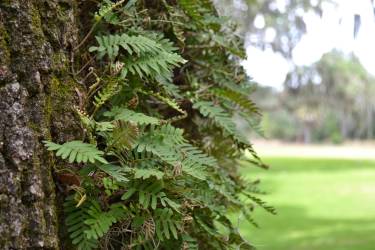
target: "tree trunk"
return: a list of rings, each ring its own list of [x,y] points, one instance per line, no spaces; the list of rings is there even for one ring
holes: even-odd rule
[[[60,249],[58,219],[60,204],[56,204],[55,186],[52,173],[55,166],[55,159],[44,148],[41,142],[45,140],[52,140],[60,142],[76,138],[79,125],[71,108],[76,102],[76,97],[75,89],[77,85],[70,75],[70,51],[77,43],[76,0],[0,0],[0,249]]]

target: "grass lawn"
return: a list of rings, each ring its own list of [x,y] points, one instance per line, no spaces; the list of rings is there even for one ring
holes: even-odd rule
[[[347,160],[322,159],[316,158],[265,158],[264,160],[271,165],[272,169],[268,171],[247,168],[243,170],[244,176],[251,179],[258,178],[262,180],[260,188],[269,193],[261,198],[276,207],[279,215],[271,215],[258,208],[253,215],[255,219],[261,227],[260,229],[255,228],[244,220],[240,218],[240,232],[260,250],[375,250],[375,161]]]

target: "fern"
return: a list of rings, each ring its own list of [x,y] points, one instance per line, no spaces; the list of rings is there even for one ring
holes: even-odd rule
[[[194,103],[193,108],[194,108],[198,109],[203,116],[208,117],[214,120],[215,124],[216,124],[220,127],[228,134],[232,136],[237,141],[243,143],[248,144],[247,140],[237,131],[236,125],[233,121],[229,114],[222,108],[218,106],[211,102],[205,101],[202,101]]]
[[[260,115],[259,110],[257,106],[243,94],[229,89],[219,88],[215,88],[217,89],[210,90],[217,96],[223,98],[230,101],[231,102],[237,106],[249,115],[255,114]]]
[[[101,165],[97,165],[98,168],[109,175],[119,182],[127,182],[128,180],[127,176],[129,171],[131,171],[130,168],[108,164],[104,165],[99,164]]]
[[[134,178],[137,179],[147,179],[153,176],[157,179],[160,180],[163,178],[164,174],[164,173],[158,170],[154,169],[136,169],[134,174]]]
[[[112,123],[114,123],[114,127],[110,133],[106,132],[101,134],[107,139],[108,146],[107,149],[108,152],[112,151],[117,152],[119,152],[131,149],[136,142],[138,135],[139,130],[138,129],[135,125],[128,122],[124,122],[121,120],[117,120]]]
[[[94,104],[96,110],[97,110],[102,106],[112,97],[118,93],[121,89],[121,87],[118,81],[116,80],[111,80],[104,86],[103,90],[99,91],[97,95],[94,98],[93,104]]]
[[[151,77],[162,76],[167,78],[173,67],[180,65],[186,62],[181,56],[169,50],[174,50],[167,44],[161,44],[144,36],[130,36],[126,34],[120,35],[112,35],[96,37],[99,46],[94,46],[89,49],[92,52],[98,51],[98,57],[101,58],[107,55],[112,62],[119,54],[120,48],[123,48],[130,55],[136,54],[136,57],[128,57],[124,62],[124,66],[122,69],[121,74],[122,78],[125,78],[129,72],[139,75],[140,77],[151,76]],[[158,42],[163,42],[163,39]]]
[[[122,0],[118,1],[100,0],[94,23],[89,33],[77,47],[91,40],[86,38],[93,32],[97,32],[96,43],[88,50],[96,54],[97,61],[85,61],[86,56],[81,56],[83,73],[87,64],[92,67],[82,82],[89,83],[95,77],[95,81],[82,96],[81,108],[75,110],[82,124],[84,139],[60,144],[45,142],[47,148],[69,162],[82,164],[76,167],[67,166],[79,180],[79,185],[68,185],[66,192],[76,192],[65,201],[66,224],[73,243],[80,249],[93,249],[99,246],[104,249],[251,249],[250,245],[242,238],[226,215],[241,211],[250,222],[254,223],[251,211],[257,205],[271,212],[275,211],[255,195],[259,193],[255,183],[243,180],[237,170],[238,160],[249,162],[265,167],[250,143],[237,129],[233,117],[239,115],[249,122],[250,127],[254,126],[253,120],[259,118],[259,110],[249,98],[250,86],[244,72],[236,63],[243,56],[242,43],[235,34],[225,18],[218,16],[210,0],[182,0],[172,1],[162,0],[159,4],[152,1]],[[247,159],[247,151],[253,156]]]
[[[122,205],[118,204],[113,204],[108,212],[103,212],[97,202],[93,202],[87,212],[90,216],[83,222],[89,227],[84,231],[87,239],[94,239],[96,240],[104,235],[110,229],[111,225],[115,223],[121,219],[126,215],[125,209]]]
[[[163,209],[156,209],[155,214],[158,219],[156,223],[156,233],[161,240],[165,239],[169,239],[172,237],[176,239],[178,239],[178,235],[177,231],[180,227],[180,224],[176,222],[176,221],[172,219],[173,213],[171,209],[165,208]]]
[[[115,107],[110,111],[105,113],[104,116],[113,118],[116,120],[120,120],[125,121],[132,122],[143,125],[144,124],[152,124],[156,125],[160,124],[160,120],[157,118],[145,115],[146,114],[134,112],[135,111],[124,108],[116,107]]]
[[[49,151],[56,151],[56,155],[63,159],[67,159],[70,163],[74,162],[81,163],[81,162],[85,163],[89,162],[94,163],[97,161],[105,164],[109,162],[103,157],[104,152],[97,149],[94,145],[81,142],[82,141],[73,141],[67,142],[62,145],[47,141],[43,141]]]
[[[68,228],[68,232],[73,244],[76,245],[79,250],[88,250],[97,248],[98,242],[96,239],[88,239],[86,236],[85,231],[89,229],[89,225],[85,224],[85,220],[89,218],[89,214],[87,213],[91,205],[91,201],[84,202],[81,206],[77,207],[77,203],[74,198],[74,195],[69,195],[64,203],[64,213],[68,215],[65,217],[65,222]]]
[[[99,58],[103,58],[106,54],[112,62],[118,55],[120,48],[124,49],[130,55],[136,54],[138,56],[146,54],[157,55],[163,48],[162,46],[153,40],[143,36],[137,35],[139,36],[130,36],[126,34],[120,35],[97,36],[96,39],[98,43],[98,46],[94,46],[90,47],[89,51],[92,52],[97,51]]]
[[[125,78],[129,72],[134,75],[138,75],[142,78],[147,77],[154,77],[161,76],[167,78],[170,74],[171,70],[175,67],[185,63],[186,62],[179,54],[167,52],[162,50],[156,55],[145,55],[135,59],[134,58],[130,58],[124,61],[125,65],[121,72],[121,77]]]
[[[207,6],[207,2],[205,3],[204,1],[196,0],[178,0],[178,2],[181,7],[187,14],[189,16],[199,23],[203,21],[204,20],[204,16],[203,15],[208,12],[207,10],[203,8],[203,6]]]

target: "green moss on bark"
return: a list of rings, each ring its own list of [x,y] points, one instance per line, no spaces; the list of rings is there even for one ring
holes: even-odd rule
[[[0,22],[0,66],[3,65],[8,65],[10,62],[10,53],[8,43],[9,45],[9,35],[7,31],[3,25],[1,21]]]

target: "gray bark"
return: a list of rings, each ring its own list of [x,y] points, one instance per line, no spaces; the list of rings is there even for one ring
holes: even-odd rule
[[[75,92],[76,84],[69,75],[69,50],[77,44],[76,13],[75,1],[61,0],[0,0],[0,249],[60,249],[58,219],[59,212],[56,208],[56,201],[55,186],[52,176],[55,160],[50,153],[46,152],[41,142],[46,139],[61,142],[75,137],[79,128],[71,108],[76,101]]]

